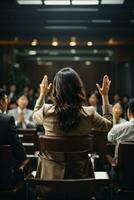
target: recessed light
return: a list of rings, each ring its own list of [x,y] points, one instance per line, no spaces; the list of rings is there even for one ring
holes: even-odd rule
[[[125,0],[101,0],[101,4],[123,4]]]
[[[21,5],[42,5],[42,1],[40,0],[17,0],[17,3]]]
[[[46,5],[70,5],[70,0],[45,0],[44,3]]]
[[[109,57],[105,57],[104,59],[105,61],[109,61],[110,60]]]
[[[90,21],[93,23],[111,23],[113,21],[109,19],[94,19]]]
[[[91,61],[85,61],[85,65],[88,66],[92,65],[91,64]]]
[[[99,0],[72,0],[72,5],[98,5],[99,4]]]
[[[31,50],[27,53],[30,55],[36,55],[38,53],[36,52],[37,51]]]
[[[58,46],[58,42],[57,38],[53,38],[52,42],[52,46],[56,46],[54,47]]]
[[[81,58],[77,56],[75,57],[74,58],[75,61],[79,61],[80,59]]]
[[[37,39],[34,39],[31,44],[32,46],[36,46],[37,44]]]
[[[88,41],[87,44],[87,46],[92,46],[93,44],[93,42],[92,41]]]

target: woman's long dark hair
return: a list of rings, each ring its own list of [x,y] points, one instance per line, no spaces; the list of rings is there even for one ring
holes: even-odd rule
[[[80,121],[80,111],[82,104],[83,100],[85,100],[85,93],[83,89],[83,84],[78,74],[71,68],[65,68],[61,70],[55,75],[55,77],[53,82],[53,86],[52,93],[55,106],[55,110],[58,118],[59,126],[60,129],[65,132],[68,132],[76,128],[78,125]]]

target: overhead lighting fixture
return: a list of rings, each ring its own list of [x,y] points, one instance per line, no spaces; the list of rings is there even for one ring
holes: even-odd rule
[[[80,59],[81,58],[77,56],[75,57],[74,58],[75,61],[79,61]]]
[[[107,20],[99,19],[94,19],[90,21],[93,23],[111,23],[112,21],[113,20],[105,19]]]
[[[37,11],[40,12],[85,12],[83,13],[88,12],[97,12],[100,10],[97,8],[69,8],[71,7],[67,8],[68,7],[64,8],[38,8]]]
[[[93,42],[92,41],[88,41],[87,44],[87,46],[92,46],[93,44]]]
[[[112,38],[110,38],[108,42],[108,44],[113,45],[114,43],[114,39]]]
[[[88,66],[92,65],[91,64],[91,61],[85,61],[85,65]]]
[[[98,5],[99,4],[99,0],[72,0],[72,5]]]
[[[42,1],[40,0],[17,0],[17,3],[21,5],[42,5]]]
[[[125,0],[101,0],[101,4],[123,4]]]
[[[36,52],[37,51],[31,50],[27,53],[30,55],[36,55],[38,53]]]
[[[32,46],[36,46],[37,44],[37,39],[34,39],[31,44]]]
[[[89,28],[86,26],[46,26],[43,28],[50,30],[55,30],[53,29],[57,30],[55,29],[60,30],[86,30]]]
[[[76,38],[75,37],[71,37],[71,39],[69,45],[73,47],[76,46]]]
[[[109,61],[110,60],[109,57],[104,57],[105,62],[106,61]]]
[[[46,5],[70,5],[70,0],[45,0],[44,3]]]
[[[65,24],[69,23],[67,24],[74,23],[88,23],[91,21],[87,20],[47,20],[47,23],[59,23],[57,24],[61,23]]]
[[[131,18],[130,23],[134,23],[134,19],[132,19]]]
[[[58,42],[57,38],[53,38],[52,42],[52,46],[56,47],[57,45],[58,47]]]
[[[75,54],[76,52],[76,50],[75,49],[71,49],[70,52],[71,54]]]

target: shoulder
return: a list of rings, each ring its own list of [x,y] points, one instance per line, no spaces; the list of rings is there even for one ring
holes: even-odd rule
[[[124,131],[126,129],[130,127],[130,122],[128,121],[123,122],[125,123],[121,123],[116,125],[112,128],[110,132]]]
[[[0,114],[0,117],[1,121],[2,121],[6,123],[14,122],[14,117],[6,114]]]
[[[17,112],[17,108],[9,110],[8,109],[8,114],[12,114],[16,112]]]
[[[53,113],[55,111],[55,107],[54,104],[44,104],[43,107],[43,111],[46,115],[48,113]]]
[[[32,114],[33,112],[34,111],[30,109],[26,109],[26,111],[27,113]]]
[[[86,115],[90,116],[94,115],[95,111],[95,108],[92,106],[82,106],[82,109]]]

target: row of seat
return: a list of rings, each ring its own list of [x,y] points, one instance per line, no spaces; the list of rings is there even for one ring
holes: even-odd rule
[[[118,189],[120,189],[120,194],[122,194],[121,191],[128,194],[128,192],[133,195],[134,185],[134,161],[132,160],[132,156],[134,152],[134,142],[126,142],[122,143],[119,147],[118,164],[115,165],[112,158],[108,152],[110,152],[110,145],[107,145],[107,134],[106,132],[95,131],[95,130],[91,132],[91,136],[77,137],[49,137],[41,134],[38,141],[38,136],[35,130],[18,130],[19,134],[27,153],[30,155],[34,155],[35,151],[39,150],[44,151],[68,152],[76,152],[80,151],[82,152],[87,151],[91,154],[94,152],[99,154],[103,159],[107,158],[108,161],[116,171],[118,176]],[[23,199],[27,197],[27,199],[36,199],[37,196],[41,198],[36,189],[41,185],[48,188],[50,187],[53,188],[53,192],[44,198],[50,198],[54,199],[55,195],[58,195],[58,199],[73,199],[80,199],[78,198],[86,199],[90,197],[96,196],[96,191],[98,188],[98,184],[102,186],[102,183],[110,188],[112,183],[113,183],[106,172],[94,172],[94,178],[90,179],[78,179],[56,180],[49,180],[44,181],[40,180],[34,178],[28,167],[29,163],[29,160],[24,161],[26,162],[21,163],[17,170],[20,178],[21,179],[17,181],[24,180],[24,176],[26,182],[22,182],[22,184],[26,183],[27,195],[25,197],[26,192],[22,192],[23,196]],[[4,179],[4,174],[7,175],[6,179],[9,180],[8,173],[5,172],[14,167],[14,160],[12,156],[10,147],[9,145],[4,147],[4,149],[0,148],[0,158],[4,162],[0,162],[0,171],[4,170],[3,177]],[[8,191],[1,190],[0,195],[8,194],[12,193],[12,194],[16,193],[18,189],[20,189],[18,182],[17,185],[12,188],[9,187]],[[110,189],[107,199],[112,198],[111,191]],[[4,159],[8,156],[8,160]],[[109,151],[107,152],[107,146]],[[31,151],[32,147],[34,149]],[[26,178],[26,173],[28,175]]]

